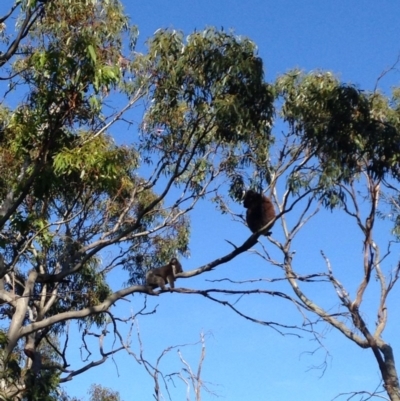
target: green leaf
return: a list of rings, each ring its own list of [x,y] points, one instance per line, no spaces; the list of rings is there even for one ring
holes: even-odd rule
[[[96,64],[97,58],[95,50],[93,46],[91,45],[89,45],[87,49],[92,60],[94,64]]]

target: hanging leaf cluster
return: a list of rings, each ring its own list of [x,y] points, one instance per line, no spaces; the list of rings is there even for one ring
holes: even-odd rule
[[[379,179],[389,173],[393,176],[399,177],[400,171],[400,150],[399,113],[392,109],[387,100],[378,93],[367,93],[358,89],[354,86],[341,83],[331,73],[318,73],[304,74],[299,71],[293,71],[281,77],[277,80],[276,88],[283,102],[282,109],[282,116],[289,124],[293,132],[298,135],[305,146],[318,157],[325,172],[344,179],[348,180],[362,171],[366,171]]]

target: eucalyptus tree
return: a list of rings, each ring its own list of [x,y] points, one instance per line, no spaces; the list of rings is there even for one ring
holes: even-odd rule
[[[119,331],[120,318],[112,306],[133,293],[155,294],[143,281],[147,270],[189,253],[190,234],[189,213],[202,201],[214,201],[221,211],[241,220],[230,205],[240,202],[244,188],[268,189],[278,213],[268,247],[257,245],[258,232],[224,256],[177,276],[182,279],[206,273],[251,248],[270,268],[268,280],[252,280],[252,284],[230,281],[231,288],[190,289],[175,288],[181,295],[196,294],[223,305],[247,319],[281,331],[308,333],[319,341],[318,331],[327,323],[359,347],[369,349],[380,370],[384,389],[391,400],[400,400],[398,377],[392,350],[385,332],[389,320],[387,299],[396,291],[400,265],[389,266],[398,240],[399,192],[399,90],[388,97],[376,91],[369,93],[343,83],[330,73],[290,71],[271,83],[264,82],[262,62],[251,40],[210,28],[185,37],[180,31],[159,30],[149,40],[144,54],[135,51],[138,29],[129,22],[118,0],[75,0],[41,1],[27,0],[10,3],[10,11],[1,20],[1,77],[4,82],[0,116],[1,125],[0,146],[0,217],[1,389],[3,399],[56,399],[58,385],[102,363],[118,351],[130,351]],[[335,209],[350,218],[362,238],[363,250],[360,266],[333,266],[327,250],[322,250],[323,265],[298,265],[300,251],[294,247],[298,239],[307,235],[306,225],[326,209]],[[251,316],[240,303],[244,293],[277,298],[296,307],[303,322],[290,324]],[[77,368],[68,365],[68,322],[75,320],[84,340],[98,328],[100,358]],[[108,351],[102,347],[108,323],[113,327],[113,335],[120,340],[119,346]],[[109,278],[123,270],[128,276],[127,282],[113,289]],[[348,284],[345,271],[351,268],[359,279],[358,285]],[[120,143],[117,133],[129,127],[130,142]],[[376,304],[375,320],[365,318],[372,298]],[[389,242],[378,235],[392,223]],[[9,23],[16,13],[20,16],[14,32]],[[324,289],[322,298],[309,288]],[[312,247],[312,239],[306,237],[307,248]],[[373,274],[380,286],[373,286]]]
[[[370,350],[380,370],[383,388],[391,400],[400,400],[398,375],[389,338],[385,338],[385,330],[390,323],[388,304],[390,297],[395,297],[400,266],[396,252],[398,244],[399,195],[398,184],[400,169],[400,124],[399,91],[395,88],[390,98],[375,90],[370,93],[341,82],[330,73],[319,72],[307,74],[294,70],[277,78],[275,88],[279,106],[279,115],[286,125],[273,161],[270,181],[271,191],[281,214],[282,238],[270,240],[279,250],[282,257],[278,260],[265,251],[261,257],[276,266],[279,273],[272,281],[284,278],[291,290],[296,306],[303,310],[306,327],[312,328],[312,333],[321,321],[338,330],[350,341],[359,347]],[[317,259],[312,266],[297,266],[297,255],[293,245],[309,221],[325,209],[333,210],[347,217],[347,224],[337,231],[354,230],[354,240],[347,244],[336,236],[327,236],[337,250],[329,255],[321,248],[321,259],[325,266],[322,270]],[[380,388],[375,392],[361,391],[357,393],[360,398],[383,397]],[[335,217],[324,215],[326,232],[335,226]],[[357,260],[361,241],[363,251],[356,266],[349,261],[349,247]],[[288,213],[296,210],[296,220],[288,222]],[[341,256],[339,264],[332,265],[330,257]],[[311,284],[320,288],[318,294],[309,290]],[[277,184],[283,179],[285,183],[284,189]],[[371,311],[371,301],[377,307]]]
[[[264,146],[269,133],[273,98],[271,86],[263,82],[263,68],[252,41],[212,29],[192,34],[185,40],[181,31],[160,31],[150,40],[147,54],[134,53],[138,30],[127,19],[119,2],[114,0],[84,1],[19,1],[3,19],[3,79],[8,81],[1,108],[0,171],[0,192],[3,200],[0,215],[2,334],[2,393],[7,398],[53,399],[57,385],[103,362],[110,356],[126,347],[122,340],[119,348],[106,352],[100,347],[102,358],[75,369],[70,369],[66,351],[68,322],[75,319],[84,335],[88,335],[90,326],[113,322],[117,336],[117,319],[111,307],[121,299],[135,292],[149,293],[149,288],[143,285],[146,270],[188,252],[189,224],[187,214],[197,202],[220,186],[220,177],[231,175],[240,161],[238,152],[251,152],[250,146]],[[111,134],[113,127],[131,118],[129,112],[140,102],[144,114],[143,123],[131,130],[132,140],[127,144],[118,144]],[[107,276],[122,269],[129,273],[128,284],[113,291]],[[17,11],[20,19],[15,33],[6,24]],[[108,248],[113,256],[106,261],[100,257]],[[66,337],[64,346],[54,339]]]

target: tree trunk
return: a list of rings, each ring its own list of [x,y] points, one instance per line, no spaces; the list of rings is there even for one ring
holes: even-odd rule
[[[385,344],[379,347],[379,351],[383,354],[384,360],[383,364],[378,361],[382,375],[384,383],[384,387],[389,395],[391,401],[400,401],[400,390],[398,377],[395,365],[394,357],[392,349],[389,345]]]

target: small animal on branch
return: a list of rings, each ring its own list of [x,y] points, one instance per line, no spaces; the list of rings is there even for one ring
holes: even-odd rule
[[[174,286],[175,278],[176,274],[183,272],[182,266],[176,258],[172,258],[168,264],[161,267],[149,270],[146,274],[146,283],[154,289],[158,287],[165,291],[165,286],[168,281],[171,290]]]
[[[253,190],[249,190],[244,194],[243,204],[246,209],[247,207],[246,216],[246,221],[248,226],[253,233],[255,233],[274,219],[276,215],[274,207],[270,199],[266,196],[262,194],[258,193]],[[270,235],[271,233],[270,229],[271,229],[273,224],[261,232],[262,235]]]

